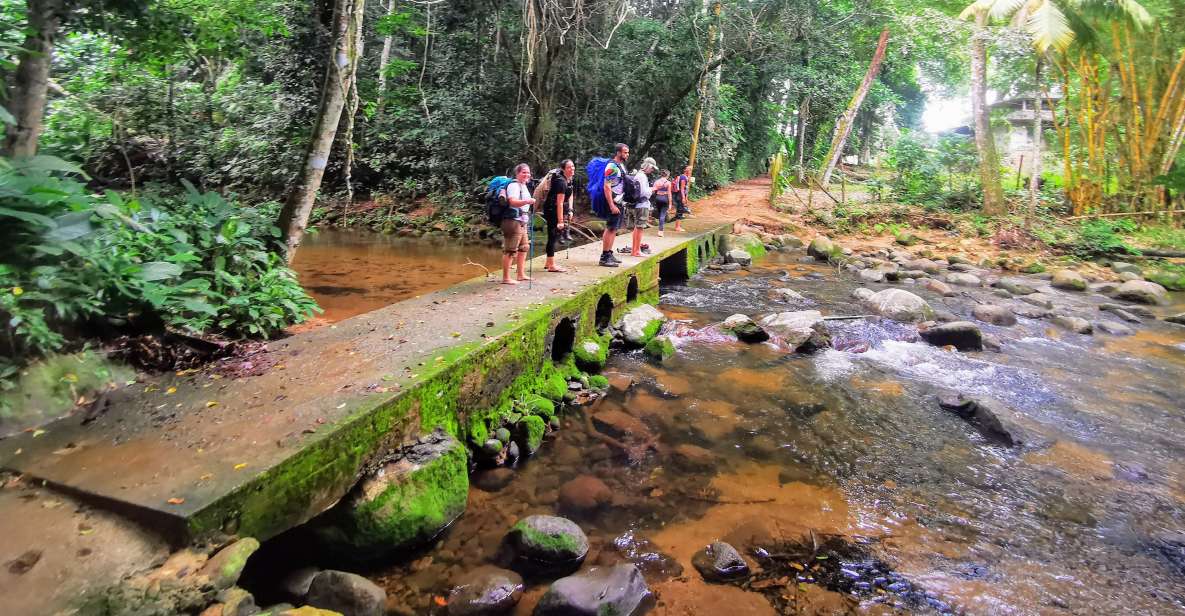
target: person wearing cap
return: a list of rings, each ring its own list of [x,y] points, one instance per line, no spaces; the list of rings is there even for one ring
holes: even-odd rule
[[[648,157],[641,162],[640,167],[634,173],[634,177],[639,185],[639,196],[637,202],[633,204],[628,213],[629,219],[629,224],[632,229],[632,244],[630,256],[639,257],[643,256],[642,249],[642,235],[648,221],[651,208],[650,198],[652,193],[652,189],[648,175],[658,168],[655,159]]]

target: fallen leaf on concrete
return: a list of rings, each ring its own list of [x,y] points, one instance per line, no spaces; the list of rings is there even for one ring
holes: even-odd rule
[[[175,497],[167,500],[166,502],[171,505],[179,505],[185,502],[184,498]]]
[[[249,465],[246,463],[240,463],[233,466],[234,470],[240,470],[247,467]]]
[[[207,401],[204,405],[208,408],[212,408],[217,406],[220,404],[216,401]]]
[[[176,387],[170,387],[165,391],[166,395],[170,395],[176,393],[177,389]]]

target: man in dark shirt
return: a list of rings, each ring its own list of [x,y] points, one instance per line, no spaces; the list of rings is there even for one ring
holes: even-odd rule
[[[570,222],[566,216],[572,197],[572,180],[575,168],[573,160],[565,159],[560,165],[557,173],[553,170],[549,193],[544,201],[543,214],[547,224],[547,236],[545,269],[550,272],[563,273],[566,269],[555,264],[554,256],[557,243],[562,233]]]

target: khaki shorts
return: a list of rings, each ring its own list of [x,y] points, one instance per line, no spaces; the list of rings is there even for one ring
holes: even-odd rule
[[[627,209],[627,216],[626,227],[630,229],[643,229],[649,219],[650,207],[632,207]]]
[[[516,219],[504,219],[501,224],[501,228],[503,235],[503,252],[506,254],[513,254],[517,252],[529,252],[529,247],[525,225]]]

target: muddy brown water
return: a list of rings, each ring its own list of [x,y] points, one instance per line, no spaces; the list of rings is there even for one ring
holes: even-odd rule
[[[696,278],[684,285],[664,288],[660,307],[675,320],[678,353],[660,366],[633,352],[613,355],[605,372],[619,385],[594,406],[568,411],[563,426],[534,458],[518,465],[509,484],[496,489],[489,469],[473,476],[468,511],[429,550],[367,574],[387,588],[394,613],[440,614],[451,583],[467,571],[495,560],[502,537],[516,520],[529,514],[562,514],[561,486],[577,477],[594,476],[610,487],[612,501],[593,514],[571,515],[589,535],[592,547],[585,566],[628,561],[639,564],[659,598],[656,614],[738,614],[949,613],[994,614],[1180,613],[1185,607],[1185,557],[1163,537],[1185,530],[1185,328],[1146,322],[1134,337],[1084,336],[1052,330],[1047,322],[1024,319],[1015,328],[982,327],[1002,340],[1005,352],[957,353],[916,342],[916,328],[876,319],[829,322],[836,345],[865,352],[829,350],[808,356],[787,355],[767,344],[746,345],[712,333],[711,326],[737,311],[756,316],[783,310],[816,309],[834,316],[860,313],[849,296],[856,283],[827,267],[800,262],[800,255],[776,255],[750,271]],[[714,539],[727,539],[751,557],[755,547],[836,537],[862,549],[863,562],[843,562],[832,572],[852,577],[843,587],[817,585],[810,572],[777,580],[777,599],[739,587],[706,584],[691,566],[692,554]],[[992,443],[935,403],[939,390],[995,397],[1010,406],[1024,445],[1009,449]],[[597,438],[584,416],[618,410],[644,422],[657,445],[639,459],[629,460]],[[514,614],[528,614],[550,580],[534,579]],[[804,304],[783,304],[771,291],[791,287],[808,298]],[[943,307],[966,317],[974,300],[948,299]],[[1181,294],[1161,314],[1185,310]],[[940,308],[944,299],[907,286]]]
[[[378,309],[396,302],[449,286],[485,273],[482,267],[466,264],[471,261],[494,271],[500,269],[501,253],[498,246],[464,243],[446,238],[435,239],[399,237],[360,230],[325,229],[306,238],[297,252],[293,265],[301,283],[324,311],[319,317],[319,322],[333,322]]]

